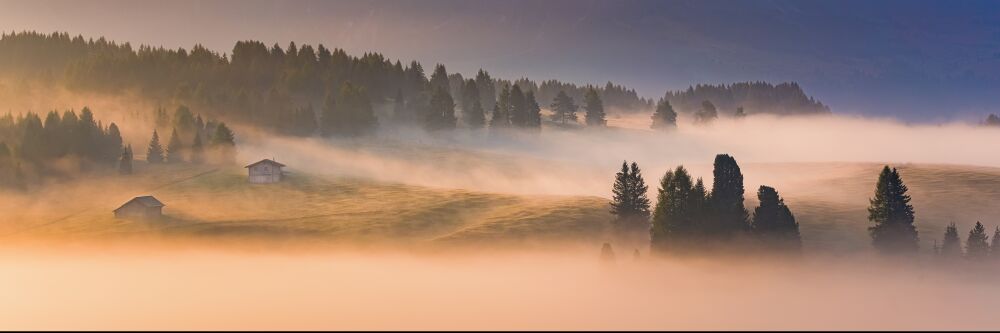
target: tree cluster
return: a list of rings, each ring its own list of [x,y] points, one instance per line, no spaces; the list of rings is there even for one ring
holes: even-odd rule
[[[993,259],[1000,259],[1000,227],[995,227],[992,239],[987,234],[985,227],[982,223],[977,221],[974,226],[969,232],[966,241],[964,251],[962,245],[956,225],[952,223],[946,227],[943,240],[940,246],[935,246],[935,253],[941,257],[946,258],[955,258],[962,257],[973,260],[980,260],[988,258]]]
[[[701,84],[689,87],[682,91],[668,91],[664,96],[674,107],[683,112],[693,113],[704,109],[702,105],[704,101],[709,101],[717,107],[728,112],[744,107],[751,113],[758,112],[780,114],[824,114],[830,112],[830,108],[806,94],[796,82],[775,84],[764,82],[742,82],[731,84],[709,85]]]

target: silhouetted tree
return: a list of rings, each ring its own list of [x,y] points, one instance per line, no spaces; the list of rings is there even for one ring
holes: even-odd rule
[[[611,213],[616,216],[614,223],[617,233],[628,243],[641,242],[640,238],[649,238],[649,213],[650,203],[646,194],[648,188],[643,179],[640,170],[634,161],[629,168],[628,162],[623,162],[621,171],[617,173],[613,189],[613,200],[611,204]]]
[[[753,232],[765,242],[765,246],[786,249],[799,249],[801,246],[798,224],[789,209],[784,203],[775,189],[767,186],[760,186],[758,192],[759,206],[755,209],[751,225]]]
[[[122,150],[119,162],[119,174],[124,175],[129,175],[133,173],[133,159],[131,145]]]
[[[652,123],[651,128],[656,129],[671,129],[676,128],[676,123],[677,113],[676,113],[668,100],[661,98],[658,102],[654,113],[652,117]]]
[[[603,103],[595,89],[591,87],[587,91],[584,97],[585,121],[588,126],[597,126],[602,127],[606,125],[605,113]]]
[[[739,108],[738,106],[734,114],[734,117],[738,118],[742,118],[746,116],[746,112],[745,114],[744,109],[741,105]]]
[[[511,126],[510,118],[510,108],[511,110],[510,99],[511,94],[509,86],[505,85],[501,88],[501,92],[496,102],[492,113],[492,117],[490,123],[490,128],[506,128]]]
[[[454,129],[456,126],[456,119],[454,111],[455,105],[453,99],[445,89],[437,88],[432,97],[430,104],[430,112],[426,121],[426,129],[433,130]]]
[[[476,84],[476,80],[468,79],[465,84],[462,91],[463,98],[462,111],[462,117],[463,121],[467,127],[475,129],[482,128],[485,124],[485,113],[480,98],[480,91]]]
[[[541,125],[541,109],[535,97],[535,95],[532,91],[528,91],[525,95],[526,100],[526,104],[528,116],[528,122],[525,127],[540,129]]]
[[[552,120],[564,124],[568,121],[574,123],[577,121],[576,112],[578,107],[570,97],[565,92],[561,91],[554,99],[552,105],[549,107],[553,110]]]
[[[946,228],[941,246],[938,251],[940,255],[948,257],[958,257],[962,255],[962,250],[961,243],[955,223],[950,223]]]
[[[1000,117],[999,117],[995,114],[990,114],[986,119],[984,122],[984,125],[991,126],[1000,126]]]
[[[440,64],[437,64],[430,78],[430,90],[433,92],[439,89],[443,90],[446,92],[450,91],[448,75],[444,65]]]
[[[484,110],[493,110],[496,104],[496,93],[494,81],[486,71],[480,69],[477,74],[475,79],[479,92],[480,101]]]
[[[735,159],[727,154],[720,154],[715,157],[713,173],[713,184],[710,203],[713,214],[712,223],[709,229],[714,229],[711,233],[723,236],[738,232],[749,230],[748,213],[744,206],[744,196],[743,175]]]
[[[909,204],[910,196],[906,193],[908,189],[903,183],[899,174],[896,169],[885,166],[879,176],[874,196],[870,201],[870,205],[868,209],[870,222],[875,223],[869,230],[875,248],[885,253],[912,253],[918,249],[918,233],[913,225],[914,219],[914,213],[913,206]]]
[[[1000,259],[1000,227],[995,227],[995,231],[991,240],[990,249],[990,253],[991,259]]]
[[[529,122],[529,116],[525,97],[520,87],[516,84],[512,86],[510,94],[510,121],[512,126],[519,127],[526,127]]]
[[[184,147],[179,138],[178,133],[175,128],[172,133],[166,149],[165,160],[169,163],[176,163],[183,162],[183,151]]]
[[[985,231],[985,227],[981,223],[977,221],[974,227],[969,234],[966,243],[966,257],[973,259],[982,259],[988,256],[990,248],[989,247],[988,237]]]
[[[695,119],[696,123],[706,124],[711,122],[718,118],[718,113],[716,108],[714,104],[707,100],[702,102],[702,106],[700,110],[695,113]]]
[[[164,152],[162,147],[159,141],[159,137],[157,132],[155,129],[147,149],[147,155],[146,159],[148,163],[155,164],[164,162]]]

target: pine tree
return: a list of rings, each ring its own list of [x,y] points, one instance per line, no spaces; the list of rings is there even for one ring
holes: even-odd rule
[[[146,159],[148,163],[155,164],[164,162],[164,152],[162,147],[159,141],[158,131],[154,130],[153,135],[150,141],[147,151],[147,155]]]
[[[981,223],[977,221],[974,227],[969,234],[966,243],[966,256],[971,259],[983,259],[987,257],[990,249],[989,246],[988,237],[985,231],[985,227]]]
[[[586,110],[585,117],[585,121],[588,126],[596,126],[601,127],[606,126],[605,112],[603,104],[597,92],[594,88],[590,87],[587,91],[584,97],[584,109]]]
[[[486,71],[480,69],[477,74],[475,79],[479,92],[479,96],[481,104],[484,110],[493,110],[496,104],[496,91],[494,81]]]
[[[710,228],[721,237],[749,229],[748,218],[748,213],[744,206],[744,196],[743,175],[735,159],[727,154],[720,154],[715,157],[713,173],[714,176],[710,204],[714,214],[713,224]]]
[[[231,163],[235,161],[236,150],[235,135],[226,125],[225,123],[221,123],[216,127],[216,131],[211,140],[211,144],[214,150],[218,152],[219,161],[223,163]]]
[[[172,133],[166,149],[165,160],[169,163],[176,163],[183,162],[183,152],[184,148],[179,137],[178,133],[175,128]]]
[[[475,129],[482,128],[485,124],[485,113],[480,98],[480,92],[474,80],[468,79],[463,87],[462,96],[463,96],[462,113],[462,117],[463,121],[467,127]]]
[[[576,113],[578,106],[574,104],[574,101],[564,91],[560,91],[554,99],[552,105],[550,106],[553,112],[552,120],[564,124],[568,121],[574,123],[577,121]]]
[[[453,99],[447,91],[437,87],[432,97],[430,104],[430,112],[426,121],[426,128],[429,130],[435,130],[454,129],[456,126],[456,120],[454,111],[455,105]]]
[[[640,238],[649,238],[649,213],[650,203],[646,195],[648,189],[642,177],[641,172],[636,163],[632,162],[631,169],[627,162],[623,162],[621,171],[616,174],[616,179],[612,190],[614,199],[611,203],[611,213],[615,215],[614,225],[619,236],[629,243],[641,242]]]
[[[791,249],[800,249],[801,243],[799,232],[799,226],[790,210],[784,203],[782,199],[774,188],[767,186],[760,186],[758,192],[759,206],[755,209],[751,224],[752,231],[765,242],[765,246],[772,248]]]
[[[119,174],[124,175],[129,175],[133,173],[133,159],[131,147],[130,145],[122,150],[119,162]]]
[[[941,246],[938,251],[940,255],[948,257],[958,257],[962,255],[962,250],[961,243],[955,223],[950,223],[946,228]]]
[[[662,98],[658,101],[656,109],[652,117],[652,123],[651,128],[656,129],[671,129],[676,128],[676,122],[677,114],[667,99]]]
[[[204,148],[200,133],[196,133],[191,147],[191,152],[190,159],[191,163],[199,164],[204,162]]]
[[[869,230],[875,248],[884,253],[911,253],[918,250],[918,233],[913,225],[914,219],[914,213],[913,206],[909,204],[910,196],[906,193],[908,189],[903,183],[897,170],[885,166],[881,172],[876,185],[875,195],[870,201],[870,205],[868,209],[870,222],[875,223]]]

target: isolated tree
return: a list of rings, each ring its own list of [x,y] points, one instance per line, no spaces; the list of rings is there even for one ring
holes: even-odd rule
[[[938,253],[943,256],[950,257],[958,257],[962,255],[962,250],[961,243],[955,223],[950,223],[946,228],[940,248],[938,249]]]
[[[155,164],[164,162],[164,152],[159,140],[158,132],[154,129],[153,134],[148,146],[146,159],[148,163]]]
[[[966,243],[966,256],[971,259],[981,259],[986,258],[989,254],[989,247],[988,236],[986,233],[985,228],[978,220],[969,234]]]
[[[718,118],[718,113],[716,108],[714,104],[707,100],[702,102],[701,109],[695,113],[695,120],[697,123],[706,124],[711,122]]]
[[[574,102],[572,98],[567,95],[564,91],[560,91],[554,99],[550,107],[553,111],[552,120],[564,124],[568,122],[576,123],[577,119],[576,113],[578,106]]]
[[[721,236],[725,236],[734,233],[749,230],[748,218],[749,214],[744,206],[744,196],[743,175],[735,159],[727,154],[720,154],[715,157],[713,172],[713,182],[710,205],[713,212],[712,222],[710,226],[711,232]]]
[[[602,127],[606,125],[605,113],[603,103],[597,91],[593,87],[589,87],[584,96],[585,121],[588,126],[593,126]]]
[[[774,188],[767,186],[760,186],[758,190],[759,205],[754,211],[750,229],[764,242],[766,247],[786,249],[800,249],[801,243],[799,232],[799,226],[790,210],[784,203],[782,199]]]
[[[456,119],[454,111],[455,105],[453,100],[449,93],[445,90],[437,87],[430,102],[430,112],[426,121],[426,128],[430,130],[435,130],[454,129],[456,126]]]
[[[602,246],[600,258],[603,262],[614,262],[615,260],[615,254],[612,247],[610,243],[604,243]]]
[[[192,163],[199,164],[204,162],[204,148],[200,133],[196,133],[191,147],[190,162]]]
[[[121,155],[119,161],[119,166],[118,170],[119,174],[124,175],[129,175],[133,173],[133,159],[131,145],[122,150]]]
[[[169,163],[176,163],[183,162],[183,151],[184,147],[179,138],[178,132],[175,128],[172,133],[166,149],[165,160]]]
[[[656,129],[671,129],[676,128],[676,124],[677,114],[667,99],[661,98],[658,102],[654,113],[652,117],[652,123],[651,128]]]
[[[875,224],[868,229],[875,248],[884,253],[914,253],[918,248],[918,233],[913,225],[914,219],[914,213],[913,206],[909,204],[911,199],[907,192],[907,188],[904,184],[897,170],[885,166],[880,174],[876,185],[875,194],[870,200],[868,220]]]

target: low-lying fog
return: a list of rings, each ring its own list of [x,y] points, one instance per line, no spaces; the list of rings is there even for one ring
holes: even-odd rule
[[[148,248],[131,242],[127,247],[54,244],[0,246],[0,329],[703,329],[980,329],[1000,326],[994,313],[1000,303],[996,264],[945,264],[923,258],[909,264],[880,259],[866,253],[838,256],[810,252],[801,258],[673,258],[632,260],[623,250],[616,265],[604,265],[597,260],[599,244],[543,251],[439,249],[433,254],[400,250],[348,250],[284,251],[263,246],[246,251],[202,244]],[[843,116],[783,117],[756,115],[743,119],[720,119],[708,127],[683,123],[675,132],[663,133],[648,130],[648,114],[609,118],[610,128],[601,132],[547,129],[540,134],[498,137],[466,132],[430,135],[414,131],[384,129],[376,140],[298,139],[268,136],[237,126],[241,162],[273,157],[296,173],[328,174],[431,187],[514,194],[544,194],[610,197],[610,185],[623,160],[639,162],[653,198],[662,172],[681,164],[710,184],[712,160],[717,153],[731,153],[744,169],[748,208],[755,205],[755,190],[760,183],[775,186],[784,197],[816,199],[811,204],[847,212],[849,221],[801,221],[807,250],[823,223],[856,223],[860,234],[841,234],[823,241],[866,243],[864,206],[871,195],[879,165],[950,164],[958,174],[985,170],[978,178],[998,174],[1000,130],[965,124],[918,125]],[[912,184],[919,225],[929,218],[983,219],[992,230],[997,192],[966,184],[948,184],[950,168]],[[982,210],[937,206],[919,194],[937,190],[967,198]],[[145,129],[125,133],[139,156],[145,147]],[[928,244],[942,231],[936,227],[921,229],[921,240]],[[3,209],[38,208],[22,197]],[[124,195],[100,186],[94,185],[93,196]],[[934,190],[920,184],[940,184]]]

